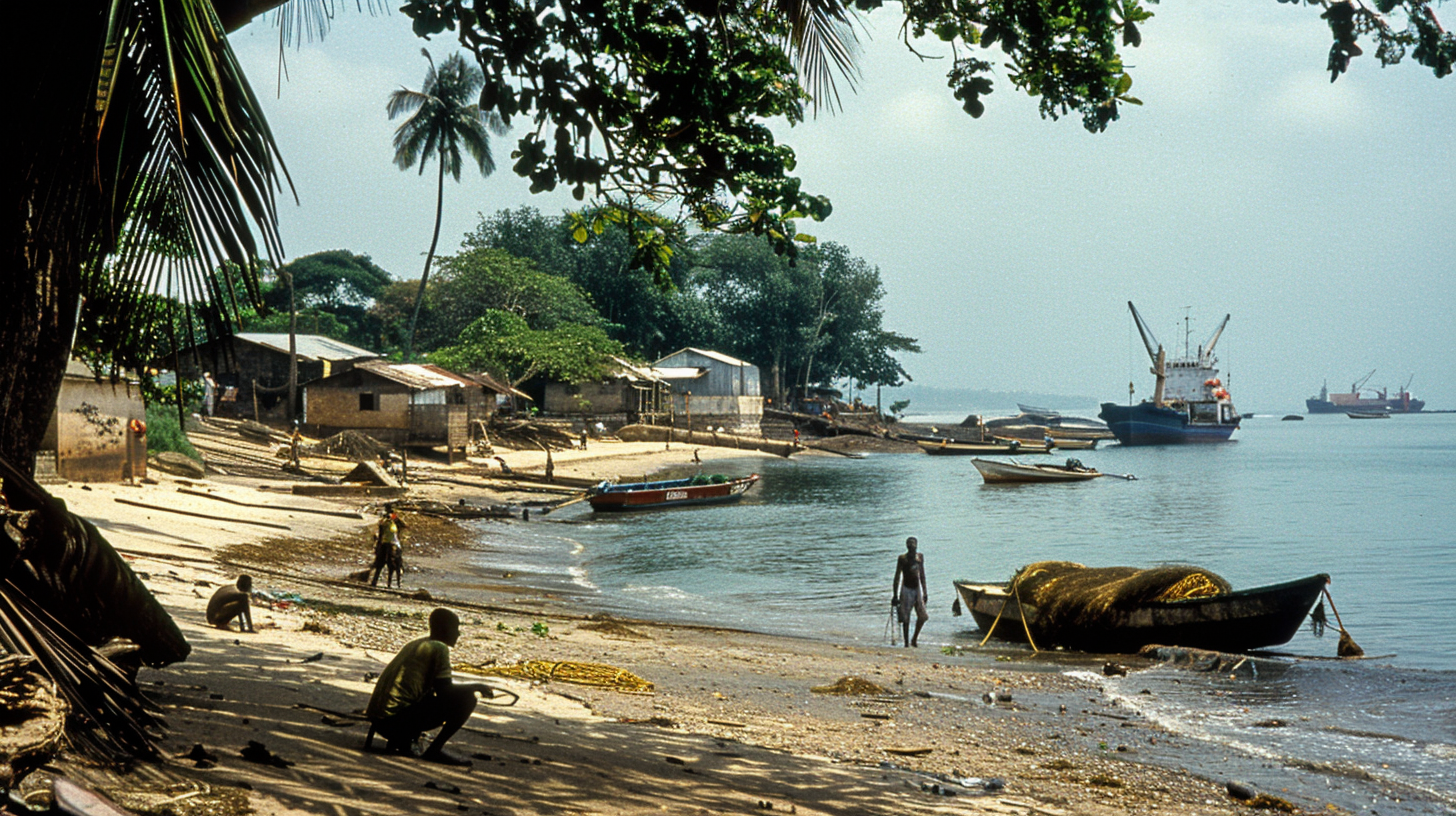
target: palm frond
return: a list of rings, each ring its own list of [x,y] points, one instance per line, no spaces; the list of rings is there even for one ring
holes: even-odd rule
[[[223,28],[209,0],[112,0],[105,51],[115,62],[102,65],[97,87],[99,177],[110,211],[110,242],[119,250],[109,263],[94,267],[86,283],[87,292],[106,289],[113,313],[98,315],[95,324],[121,333],[128,324],[126,311],[158,288],[158,275],[176,275],[179,292],[211,303],[209,334],[225,332],[243,300],[260,303],[255,274],[242,275],[244,291],[238,292],[217,272],[227,261],[252,271],[260,257],[282,258],[282,249],[276,226],[276,193],[292,185],[262,111],[223,34]],[[91,338],[124,350],[118,336]],[[172,262],[157,264],[152,256],[163,252]]]
[[[852,24],[852,13],[843,0],[769,0],[789,27],[789,43],[798,63],[805,88],[816,108],[832,97],[835,109],[843,106],[835,78],[836,72],[843,77],[850,92],[855,90],[859,75],[857,63],[858,43]]]

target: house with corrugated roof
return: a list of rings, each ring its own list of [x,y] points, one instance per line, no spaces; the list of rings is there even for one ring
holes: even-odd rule
[[[548,415],[587,417],[613,427],[631,423],[664,424],[671,417],[670,386],[649,367],[638,365],[619,357],[611,357],[616,366],[611,373],[600,381],[584,381],[568,383],[548,382],[543,385],[541,410]]]
[[[179,352],[176,361],[165,359],[157,361],[158,368],[175,368],[181,378],[200,380],[204,373],[210,373],[219,386],[214,413],[220,416],[278,421],[288,418],[287,401],[289,387],[290,347],[289,334],[244,332],[206,342]],[[298,386],[345,371],[360,361],[379,359],[379,354],[321,335],[297,334],[294,343],[298,359]]]
[[[758,433],[763,411],[759,368],[755,365],[719,352],[688,347],[661,358],[651,366],[652,373],[669,385],[675,424],[697,428],[720,427],[742,433]]]
[[[472,422],[485,421],[497,410],[499,393],[525,396],[485,374],[461,375],[434,365],[394,363],[371,359],[356,364],[347,371],[312,381],[303,388],[303,424],[311,435],[327,437],[345,430],[356,430],[390,444],[403,447],[445,447],[452,458],[466,449]]]

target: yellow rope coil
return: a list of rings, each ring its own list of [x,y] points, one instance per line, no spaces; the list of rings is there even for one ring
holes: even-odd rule
[[[653,684],[625,670],[604,664],[566,661],[526,661],[521,663],[506,665],[487,665],[457,664],[454,668],[459,671],[482,676],[495,676],[546,682],[557,681],[614,689],[621,692],[650,693],[655,689]]]
[[[1174,585],[1158,595],[1155,600],[1161,602],[1201,597],[1210,597],[1220,595],[1222,591],[1219,586],[1205,574],[1200,572],[1195,572],[1187,576]]]

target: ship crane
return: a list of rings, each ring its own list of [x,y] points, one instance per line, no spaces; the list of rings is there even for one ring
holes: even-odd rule
[[[1201,347],[1199,356],[1201,364],[1212,365],[1212,353],[1214,347],[1231,317],[1231,314],[1226,314],[1205,345]]]
[[[1162,346],[1157,340],[1131,301],[1128,305],[1149,356],[1153,364],[1151,372],[1155,377],[1155,388],[1153,398],[1153,405],[1162,406],[1166,380],[1166,355]]]
[[[1360,388],[1372,377],[1376,370],[1373,370],[1352,385],[1351,392],[1354,395],[1358,395]]]

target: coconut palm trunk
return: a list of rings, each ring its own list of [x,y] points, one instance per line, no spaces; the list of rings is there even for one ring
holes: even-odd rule
[[[443,187],[445,175],[445,165],[443,161],[439,163],[437,193],[437,206],[432,240],[427,254],[410,324],[405,354],[406,361],[411,360],[413,355],[413,344],[421,307],[424,301],[428,279],[432,263],[437,247],[442,220],[443,206]]]

